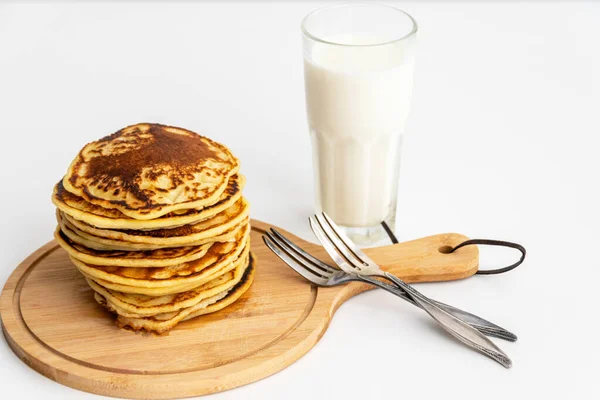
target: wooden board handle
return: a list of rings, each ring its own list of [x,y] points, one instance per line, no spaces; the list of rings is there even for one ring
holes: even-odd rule
[[[465,278],[474,275],[478,268],[478,250],[476,246],[466,246],[452,253],[447,253],[450,249],[468,239],[465,235],[454,233],[435,235],[407,242],[381,247],[365,249],[365,253],[385,270],[390,272],[408,282],[424,282],[452,280]]]
[[[401,243],[380,247],[364,249],[365,253],[385,270],[394,274],[407,282],[421,282],[444,281],[466,278],[475,274],[478,268],[478,250],[476,246],[467,246],[449,254],[444,252],[470,238],[456,233],[447,233],[435,235]],[[283,234],[306,251],[318,258],[333,264],[333,262],[321,246],[307,242],[280,228],[276,228]],[[271,225],[254,219],[252,223],[253,229],[264,232],[270,229]],[[370,286],[357,284],[364,290]]]

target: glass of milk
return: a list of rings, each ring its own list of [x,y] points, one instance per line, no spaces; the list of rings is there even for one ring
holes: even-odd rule
[[[410,15],[396,8],[380,4],[348,4],[331,6],[319,9],[306,16],[302,24],[306,100],[308,119],[312,143],[315,176],[316,212],[325,211],[359,245],[368,246],[390,242],[384,226],[395,229],[400,156],[405,124],[410,109],[413,81],[415,36],[417,31],[416,22]]]

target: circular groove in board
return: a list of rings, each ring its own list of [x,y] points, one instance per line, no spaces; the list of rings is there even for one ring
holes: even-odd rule
[[[245,358],[274,344],[301,323],[311,311],[317,291],[295,279],[285,286],[295,294],[291,299],[273,284],[276,273],[270,271],[269,276],[263,277],[264,272],[257,268],[257,277],[248,293],[223,311],[182,323],[167,336],[142,335],[119,329],[114,323],[114,316],[98,306],[89,287],[79,272],[73,267],[65,265],[63,250],[57,248],[45,254],[46,262],[42,259],[19,282],[15,300],[28,330],[39,342],[61,356],[91,368],[127,374],[176,374],[212,368]],[[275,306],[283,301],[283,296],[288,303],[287,307],[279,310],[274,318],[262,318],[271,313]],[[47,318],[48,314],[57,316],[65,313],[65,318]]]
[[[75,330],[68,325],[53,324],[53,320],[40,320],[36,311],[40,286],[35,286],[28,291],[27,278],[35,279],[40,284],[45,280],[35,275],[48,272],[38,268],[20,280],[16,302],[28,330],[40,343],[64,358],[88,367],[126,374],[157,375],[183,373],[212,368],[245,358],[272,345],[283,338],[302,322],[311,311],[316,295],[316,287],[308,287],[304,296],[295,297],[299,302],[304,302],[304,309],[300,310],[300,304],[295,304],[289,315],[279,315],[277,328],[282,330],[278,335],[266,326],[244,312],[249,299],[243,297],[227,309],[227,313],[216,313],[183,323],[168,336],[135,335],[131,332],[119,329],[113,324],[114,316],[99,307],[93,299],[93,293],[78,272],[68,268],[68,277],[60,277],[65,291],[73,294],[73,300],[78,306],[65,312],[76,321],[76,326],[94,324],[100,329],[99,338],[92,337],[87,329]],[[244,323],[252,324],[252,330],[266,331],[270,334],[260,336],[260,341],[254,340],[251,348],[235,349],[225,346],[214,351],[215,345],[241,340],[247,328],[227,322],[238,314],[243,314]],[[44,309],[51,314],[59,313],[65,304],[46,304]],[[183,356],[193,367],[177,368]],[[123,348],[127,349],[127,354],[133,353],[136,357],[121,359]],[[51,271],[47,279],[57,278],[56,271]],[[262,295],[259,301],[268,298],[277,301],[274,296]],[[187,330],[197,329],[197,335],[189,336]],[[257,309],[270,309],[269,305],[263,303]],[[134,369],[137,364],[145,364],[146,369]],[[148,355],[142,356],[145,351],[153,352],[149,360]],[[173,349],[178,349],[181,353],[172,354]],[[62,340],[66,335],[70,335],[69,341]],[[158,351],[152,345],[161,346]],[[269,326],[269,320],[262,320]],[[226,350],[223,355],[218,350]],[[61,301],[68,300],[61,296]],[[140,357],[147,360],[147,365]],[[98,348],[96,352],[89,349]]]

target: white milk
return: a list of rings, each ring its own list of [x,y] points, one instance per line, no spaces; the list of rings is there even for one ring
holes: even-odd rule
[[[377,225],[386,219],[393,222],[396,204],[400,150],[405,124],[410,108],[413,80],[413,57],[409,50],[409,44],[400,42],[381,46],[361,47],[335,46],[317,43],[305,55],[305,80],[308,117],[313,145],[317,204],[339,224],[351,227],[367,227]],[[324,39],[328,41],[357,44],[378,42],[372,38],[339,37]]]

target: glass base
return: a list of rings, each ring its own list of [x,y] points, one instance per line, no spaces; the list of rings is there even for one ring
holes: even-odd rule
[[[357,245],[362,248],[365,247],[376,247],[389,245],[393,244],[392,239],[382,224],[369,227],[352,227],[340,226],[346,235]],[[394,231],[395,221],[385,221],[389,228]]]

